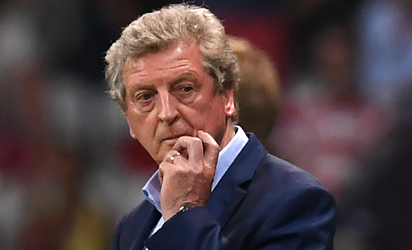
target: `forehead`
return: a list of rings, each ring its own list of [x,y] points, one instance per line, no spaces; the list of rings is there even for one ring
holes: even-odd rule
[[[162,76],[164,72],[168,73],[180,70],[188,69],[198,71],[203,71],[202,56],[199,47],[196,43],[184,44],[186,43],[178,43],[170,46],[165,50],[150,54],[147,54],[143,56],[130,58],[126,62],[124,69],[124,75],[127,76],[131,74],[136,75],[144,76],[153,75],[151,74]]]

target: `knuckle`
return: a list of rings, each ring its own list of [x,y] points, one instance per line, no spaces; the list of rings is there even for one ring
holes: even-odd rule
[[[218,142],[214,142],[210,144],[211,147],[217,149],[218,151],[219,147],[219,144],[216,143]]]
[[[184,141],[187,142],[191,140],[193,138],[189,136],[181,136],[181,138],[180,136],[178,140],[180,141]]]
[[[159,171],[163,172],[165,168],[164,164],[165,166],[165,162],[163,162],[159,164]]]
[[[184,136],[183,136],[179,138],[185,141],[190,144],[202,143],[201,139],[196,137]]]
[[[196,137],[195,139],[194,137],[191,143],[194,145],[202,145],[202,140],[201,139]]]

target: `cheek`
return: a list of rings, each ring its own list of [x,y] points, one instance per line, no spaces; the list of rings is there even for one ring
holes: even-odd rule
[[[218,103],[214,100],[208,100],[206,102],[191,108],[190,113],[187,113],[187,117],[191,122],[193,126],[197,129],[204,129],[208,127],[210,127],[216,124],[221,120],[224,119],[224,111]]]
[[[148,116],[144,116],[134,115],[133,117],[129,117],[128,121],[131,129],[135,134],[135,139],[137,139],[143,146],[147,146],[142,144],[146,144],[149,143],[154,140],[153,139],[153,131],[155,127],[155,125]]]
[[[155,126],[152,124],[148,123],[144,123],[142,124],[136,124],[133,128],[136,134],[135,138],[151,156],[153,159],[158,160],[157,158],[157,154],[159,150],[159,146],[158,142],[155,138]]]
[[[201,124],[200,128],[211,134],[216,139],[220,133],[225,130],[226,120],[226,116],[223,108],[221,104],[215,101],[213,105],[207,105],[207,106],[202,114],[196,117],[196,120]]]

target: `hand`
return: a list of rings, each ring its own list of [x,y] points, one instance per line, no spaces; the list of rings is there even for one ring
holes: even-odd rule
[[[207,133],[202,131],[198,131],[197,137],[183,136],[179,138],[172,149],[167,155],[159,167],[159,177],[162,184],[160,201],[161,203],[163,217],[166,221],[176,214],[182,205],[189,204],[195,206],[206,206],[211,192],[211,187],[213,182],[219,151],[219,146],[212,136]],[[180,153],[172,162],[170,158],[178,153]]]

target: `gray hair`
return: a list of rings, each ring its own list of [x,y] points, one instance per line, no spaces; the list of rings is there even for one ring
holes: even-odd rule
[[[119,39],[108,50],[105,58],[107,65],[105,74],[110,88],[109,92],[111,96],[120,106],[125,112],[126,108],[125,99],[126,91],[123,76],[124,66],[131,57],[139,57],[165,50],[171,45],[180,42],[198,44],[203,58],[203,65],[204,69],[212,78],[217,93],[222,94],[226,90],[233,88],[236,92],[236,87],[239,80],[239,69],[236,57],[226,36],[224,27],[214,14],[207,9],[201,7],[185,4],[178,4],[164,7],[160,10],[145,14],[132,22],[124,29]],[[237,122],[237,112],[232,120]],[[237,110],[237,104],[235,99],[236,109]]]

